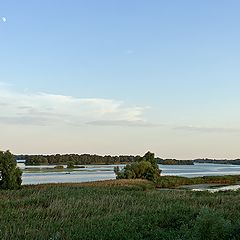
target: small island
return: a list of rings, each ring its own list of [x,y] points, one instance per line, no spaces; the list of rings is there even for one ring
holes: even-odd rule
[[[24,160],[26,165],[67,165],[71,166],[72,165],[76,166],[79,165],[95,165],[102,164],[100,165],[126,164],[138,161],[140,158],[140,156],[126,155],[114,156],[108,155],[102,156],[94,154],[95,155],[87,154],[55,154],[53,155],[15,155],[14,158],[19,161]],[[193,165],[195,161],[191,160],[186,160],[168,159],[164,159],[157,157],[155,159],[158,164],[169,165]]]

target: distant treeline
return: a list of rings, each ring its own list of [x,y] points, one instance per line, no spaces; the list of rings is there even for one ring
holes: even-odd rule
[[[206,163],[221,164],[227,164],[240,165],[240,159],[231,160],[223,159],[225,160],[221,160],[211,159],[206,158],[202,159],[195,159],[194,162],[197,163]]]
[[[85,154],[65,154],[63,155],[58,154],[54,155],[19,155],[15,156],[16,160],[25,160],[25,164],[28,165],[44,165],[42,164],[57,165],[67,164],[71,163],[75,165],[99,164],[124,164],[136,161],[141,157],[139,156],[112,156],[108,155],[104,156]]]
[[[16,160],[25,160],[25,165],[66,165],[70,163],[74,165],[102,164],[126,164],[137,161],[141,157],[139,156],[126,155],[114,156],[107,155],[105,156],[86,154],[56,154],[54,155],[16,155],[14,156]],[[230,160],[220,160],[204,158],[205,159],[186,160],[164,159],[157,157],[156,162],[163,165],[192,165],[195,163],[206,163],[223,164],[227,164],[240,165],[240,159]]]
[[[166,159],[156,158],[158,164],[169,165],[192,165],[194,164],[193,160],[182,160],[170,159]]]
[[[113,156],[108,155],[104,156],[87,154],[65,154],[63,155],[58,154],[54,155],[15,155],[15,159],[18,160],[25,160],[25,164],[28,165],[66,165],[70,163],[74,165],[100,164],[126,164],[131,163],[137,161],[141,157],[139,156],[127,156],[129,155]],[[157,163],[159,164],[170,165],[193,165],[193,161],[191,160],[185,160],[167,159],[155,158]]]

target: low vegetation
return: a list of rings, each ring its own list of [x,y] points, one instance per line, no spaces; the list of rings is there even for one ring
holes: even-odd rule
[[[239,183],[240,181],[240,175],[227,175],[225,176],[210,176],[198,177],[190,178],[175,176],[162,176],[157,180],[156,185],[157,188],[173,188],[184,185],[204,184],[212,184],[210,183],[219,184],[232,184]]]
[[[106,181],[91,183],[63,184],[53,184],[29,186],[23,186],[21,190],[0,191],[0,240],[15,239],[35,240],[56,239],[94,239],[136,239],[193,240],[239,240],[240,228],[240,192],[223,192],[212,194],[207,192],[173,191],[169,190],[163,191],[157,191],[150,180],[128,180]]]

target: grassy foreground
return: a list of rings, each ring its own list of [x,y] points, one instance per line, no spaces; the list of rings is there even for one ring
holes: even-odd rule
[[[222,192],[213,194],[206,192],[193,192],[182,190],[175,190],[157,191],[151,182],[143,180],[120,180],[116,181],[107,181],[91,183],[71,184],[59,184],[28,186],[24,186],[21,190],[7,191],[0,191],[0,239],[40,239],[44,240],[49,239],[145,239],[185,239],[200,239],[204,240],[211,239],[219,240],[224,239],[240,239],[240,192]]]

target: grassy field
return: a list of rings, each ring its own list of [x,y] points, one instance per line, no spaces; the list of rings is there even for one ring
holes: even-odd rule
[[[29,186],[25,186],[19,191],[0,191],[0,239],[43,239],[112,239],[185,239],[200,239],[204,240],[211,239],[229,239],[233,240],[240,239],[240,192],[222,192],[213,194],[206,192],[193,192],[182,190],[170,190],[162,191],[156,190],[153,183],[142,180],[115,180],[92,183],[70,184],[58,184]]]

